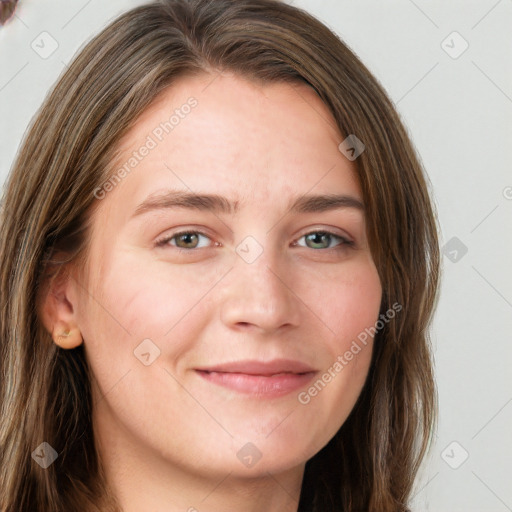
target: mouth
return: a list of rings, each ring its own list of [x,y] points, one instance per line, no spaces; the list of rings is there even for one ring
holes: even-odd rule
[[[292,392],[304,386],[316,375],[317,371],[308,365],[297,361],[281,359],[266,362],[251,360],[233,362],[205,368],[194,369],[202,378],[211,383],[242,393],[268,398],[282,396]]]

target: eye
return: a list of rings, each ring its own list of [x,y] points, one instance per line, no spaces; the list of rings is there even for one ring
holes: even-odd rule
[[[295,241],[293,245],[297,245],[314,249],[327,249],[342,250],[348,247],[352,247],[355,245],[353,241],[331,232],[330,231],[313,231],[302,236],[299,240],[303,238],[306,240],[306,245],[299,244]],[[200,246],[200,238],[210,239],[207,235],[199,231],[188,230],[190,231],[183,231],[168,235],[154,242],[156,247],[163,247],[169,245],[173,246],[181,250],[190,250],[208,247],[207,243]],[[341,241],[333,247],[331,243],[334,240]]]
[[[200,237],[209,238],[208,236],[201,232],[197,231],[182,231],[169,236],[168,236],[156,241],[154,246],[161,247],[168,245],[173,245],[180,249],[188,250],[206,247],[199,245],[199,241]],[[176,238],[176,243],[168,243],[175,240]]]
[[[347,246],[351,247],[354,246],[354,242],[346,238],[328,231],[313,231],[302,236],[299,240],[305,237],[306,243],[305,247],[316,249],[329,249],[342,250]],[[342,241],[333,247],[330,245],[334,238],[335,239]],[[295,245],[305,246],[296,242]]]

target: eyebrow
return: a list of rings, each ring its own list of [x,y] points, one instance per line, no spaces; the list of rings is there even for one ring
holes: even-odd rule
[[[160,194],[148,196],[134,211],[132,218],[150,211],[167,209],[180,208],[203,211],[209,211],[213,213],[235,214],[239,212],[240,205],[239,201],[230,202],[226,197],[215,194],[204,194],[173,190]],[[301,196],[292,201],[287,210],[293,213],[318,213],[343,208],[351,208],[364,212],[364,203],[357,198],[349,195],[329,194],[321,195],[307,195]]]

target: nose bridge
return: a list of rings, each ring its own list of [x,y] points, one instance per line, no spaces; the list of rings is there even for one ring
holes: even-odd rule
[[[234,265],[230,273],[222,306],[222,321],[230,326],[250,324],[265,331],[273,331],[284,325],[298,325],[299,320],[300,306],[289,284],[291,278],[288,272],[283,271],[286,262],[280,261],[279,252],[276,247],[265,246],[253,237],[248,236],[237,245]]]

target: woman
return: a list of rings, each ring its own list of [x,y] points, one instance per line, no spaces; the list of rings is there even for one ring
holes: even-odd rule
[[[397,512],[407,510],[412,485],[435,424],[435,397],[428,329],[438,294],[439,260],[436,220],[423,170],[397,114],[382,88],[358,59],[331,31],[304,11],[274,0],[161,0],[135,9],[119,17],[81,51],[44,103],[25,138],[5,189],[1,236],[1,380],[0,503],[2,511],[84,511],[193,510]]]

